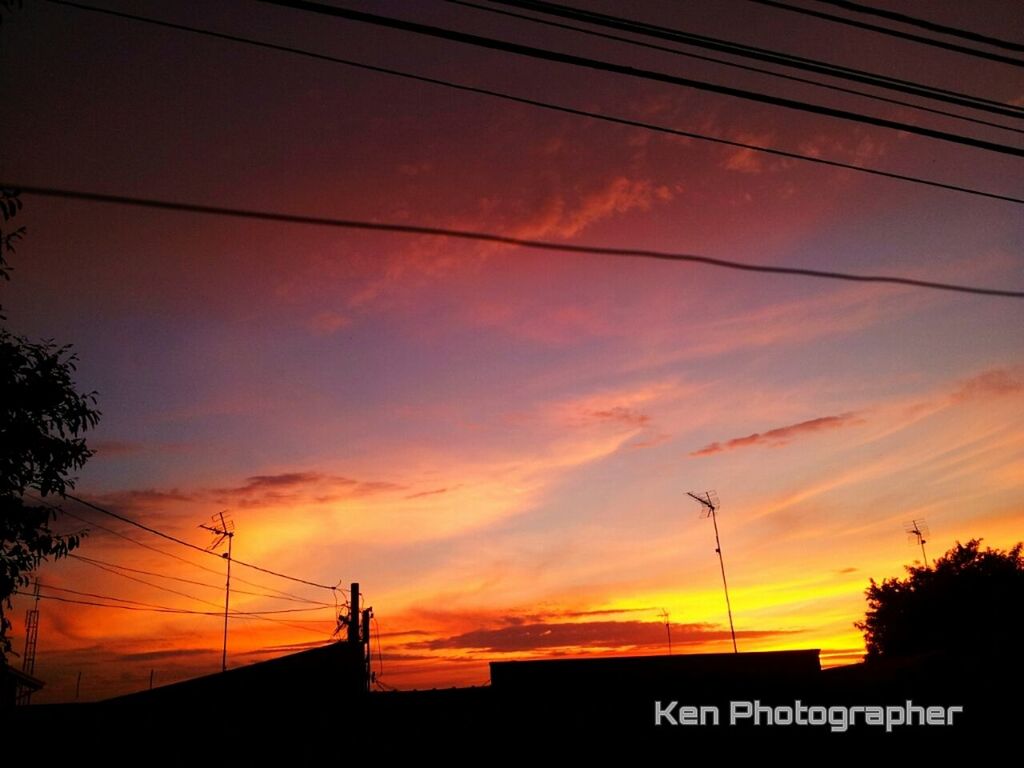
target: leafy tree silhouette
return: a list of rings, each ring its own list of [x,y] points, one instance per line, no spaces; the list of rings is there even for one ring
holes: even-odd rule
[[[75,485],[70,473],[81,468],[92,454],[80,433],[97,424],[101,413],[95,409],[95,393],[79,394],[73,381],[76,357],[68,346],[60,346],[51,341],[32,342],[0,325],[0,666],[4,665],[11,650],[9,634],[11,623],[4,611],[12,608],[11,595],[31,582],[29,576],[47,557],[61,558],[78,545],[79,535],[57,535],[50,527],[58,512],[51,507],[25,504],[25,492],[61,496]],[[10,230],[8,224],[22,207],[16,193],[0,189],[0,282],[9,281],[11,268],[5,258],[24,234],[24,227]],[[0,306],[0,321],[7,320]]]
[[[872,579],[866,593],[869,607],[864,621],[854,623],[865,635],[868,661],[936,652],[956,656],[1018,653],[1024,637],[1024,561],[1021,542],[1007,551],[988,548],[982,551],[979,538],[963,544],[958,543],[931,567],[907,567],[908,577],[887,579],[878,584]]]

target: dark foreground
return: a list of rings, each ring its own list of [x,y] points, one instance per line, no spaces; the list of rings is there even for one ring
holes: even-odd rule
[[[322,680],[279,680],[263,686],[255,675],[234,690],[199,681],[94,704],[21,707],[3,716],[4,757],[33,758],[48,766],[61,759],[98,760],[101,764],[240,765],[320,765],[349,763],[353,758],[413,756],[425,761],[457,759],[489,764],[505,756],[529,756],[545,765],[553,753],[627,758],[630,765],[647,756],[694,763],[712,746],[716,757],[787,754],[793,762],[823,764],[863,749],[881,759],[903,755],[934,758],[970,750],[982,754],[1009,745],[1016,754],[1022,729],[1022,666],[1019,660],[925,658],[879,665],[858,665],[824,671],[797,654],[745,654],[757,658],[725,675],[713,656],[674,666],[664,661],[622,660],[599,667],[590,662],[493,667],[491,687],[365,694],[333,689]]]

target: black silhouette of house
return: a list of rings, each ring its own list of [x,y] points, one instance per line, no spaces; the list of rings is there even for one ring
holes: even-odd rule
[[[33,693],[44,687],[43,681],[23,671],[6,664],[0,664],[0,707],[7,707],[15,705],[19,696],[26,692]]]
[[[694,693],[719,691],[725,688],[753,686],[783,686],[816,679],[821,671],[818,649],[789,651],[734,653],[556,659],[492,662],[490,666],[492,687],[497,691],[508,694],[564,690],[583,691],[637,691],[684,687]]]
[[[118,697],[103,702],[103,706],[152,708],[161,710],[186,708],[205,709],[227,706],[249,709],[280,706],[283,702],[299,700],[304,701],[335,700],[355,697],[367,690],[365,661],[361,644],[335,642],[326,645],[269,660]]]

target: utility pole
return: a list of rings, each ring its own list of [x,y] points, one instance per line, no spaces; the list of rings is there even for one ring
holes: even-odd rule
[[[369,691],[372,680],[372,665],[371,632],[370,626],[373,613],[372,608],[368,607],[363,610],[362,615],[362,635],[365,691]]]
[[[213,533],[219,537],[207,549],[214,550],[226,539],[228,543],[227,552],[222,555],[227,561],[225,597],[222,661],[222,672],[226,672],[226,660],[228,628],[232,550],[232,545],[234,533],[234,522],[226,519],[223,511],[211,518],[212,525],[202,524],[198,526]]]
[[[369,691],[371,682],[370,625],[373,614],[371,607],[362,608],[359,582],[353,582],[350,586],[350,600],[349,613],[347,619],[347,641],[354,649],[358,647],[361,657],[363,666],[362,685],[364,691]]]
[[[359,591],[360,587],[359,583],[353,582],[350,586],[350,608],[348,624],[348,642],[355,644],[359,642],[360,626],[360,595]]]
[[[719,558],[731,634],[734,653],[738,653],[738,650],[726,578],[724,563],[717,524],[717,509],[721,506],[713,491],[707,491],[702,496],[688,491],[687,494],[702,505],[702,516],[709,517],[713,520],[716,548],[715,550]]]

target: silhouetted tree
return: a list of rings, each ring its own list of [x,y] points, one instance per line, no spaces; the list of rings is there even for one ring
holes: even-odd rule
[[[887,579],[879,584],[872,579],[866,593],[869,607],[864,621],[854,623],[865,635],[869,660],[939,651],[954,655],[1003,653],[1019,653],[1024,637],[1024,561],[1021,542],[1006,552],[990,548],[980,550],[980,539],[958,543],[931,567],[907,567],[908,577]]]
[[[70,473],[81,468],[92,454],[80,434],[98,423],[100,413],[95,408],[95,393],[78,394],[72,379],[76,358],[68,346],[59,346],[50,340],[34,343],[0,325],[0,664],[5,664],[11,648],[8,632],[11,624],[4,610],[12,608],[11,595],[31,582],[29,575],[49,556],[60,558],[80,543],[77,535],[57,535],[50,527],[58,512],[51,507],[25,503],[25,492],[61,496],[75,485]],[[24,227],[9,231],[9,223],[22,207],[16,193],[0,190],[0,282],[10,280],[10,268],[6,258],[24,233]],[[7,320],[0,306],[0,321]]]

